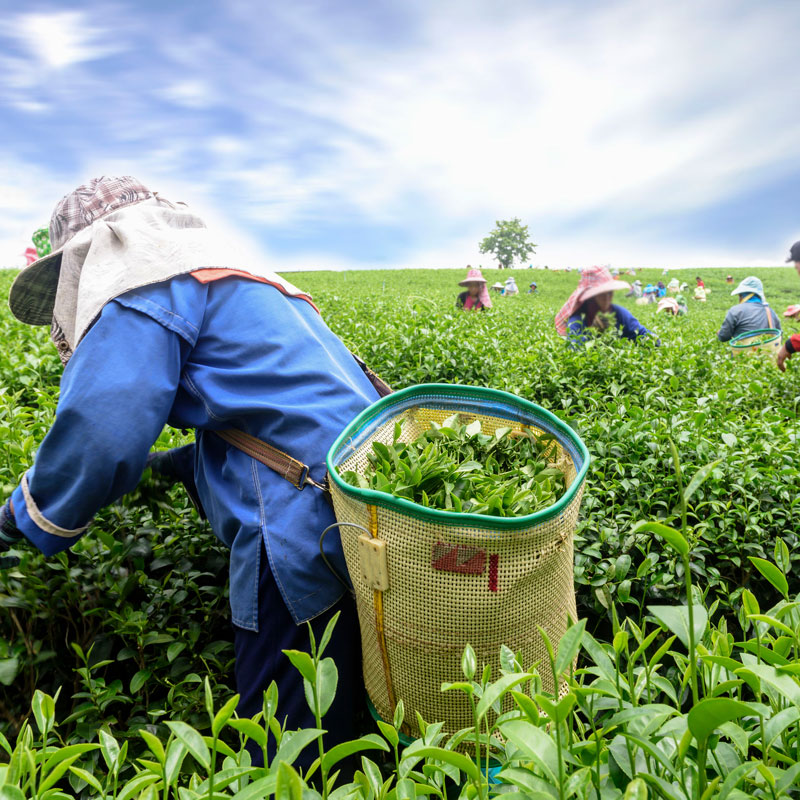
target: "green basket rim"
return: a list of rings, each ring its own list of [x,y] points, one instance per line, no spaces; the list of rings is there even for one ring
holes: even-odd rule
[[[781,337],[782,333],[780,329],[772,328],[758,329],[742,333],[733,338],[730,343],[732,348],[739,348],[743,349],[756,346],[761,346],[765,344],[769,344]],[[739,343],[741,339],[750,338],[764,334],[774,334],[771,338],[756,344],[745,344]]]
[[[458,527],[503,530],[519,530],[533,527],[562,513],[575,497],[583,484],[591,461],[590,453],[581,438],[571,427],[547,410],[531,402],[510,393],[494,389],[456,384],[422,384],[405,388],[380,399],[368,407],[346,426],[330,448],[326,457],[326,465],[330,478],[343,493],[368,504],[397,511],[424,521]],[[360,489],[345,482],[339,475],[333,463],[333,455],[349,437],[353,428],[359,428],[381,414],[386,408],[410,398],[418,398],[422,401],[427,396],[444,393],[487,400],[496,400],[516,405],[527,411],[543,417],[555,428],[575,445],[583,457],[583,465],[570,486],[556,503],[532,514],[519,517],[498,517],[487,515],[452,512],[436,509],[426,508],[404,498],[395,497],[387,493],[369,489]]]

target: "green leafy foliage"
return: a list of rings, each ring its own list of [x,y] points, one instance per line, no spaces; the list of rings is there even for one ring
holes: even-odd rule
[[[340,476],[350,484],[362,488],[385,492],[417,503],[425,507],[449,511],[507,517],[528,515],[551,505],[561,497],[566,488],[564,472],[554,464],[557,448],[551,436],[517,435],[508,427],[499,428],[492,434],[484,434],[479,419],[464,423],[456,413],[439,424],[431,422],[431,428],[407,443],[401,440],[402,422],[396,423],[392,445],[374,441],[364,474],[345,470]]]

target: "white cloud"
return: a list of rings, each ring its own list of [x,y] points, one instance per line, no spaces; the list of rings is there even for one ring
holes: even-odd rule
[[[108,45],[108,34],[103,29],[93,26],[87,13],[79,11],[62,11],[49,13],[33,13],[21,14],[11,21],[7,28],[25,45],[27,50],[42,64],[50,68],[61,69],[77,63],[93,60],[107,56],[118,47]]]
[[[217,155],[222,157],[240,155],[246,152],[247,148],[247,144],[242,139],[230,136],[212,136],[208,142],[208,149]]]
[[[51,110],[52,107],[48,104],[39,100],[19,98],[20,99],[12,99],[9,104],[16,109],[26,113],[37,114],[41,114]]]
[[[686,214],[760,185],[800,157],[800,141],[786,116],[796,94],[796,72],[788,54],[775,48],[775,37],[789,21],[781,6],[741,6],[732,14],[730,3],[712,2],[702,8],[686,0],[667,5],[626,2],[585,8],[579,19],[571,5],[562,12],[495,14],[493,5],[454,8],[451,4],[427,5],[418,40],[383,49],[380,42],[343,42],[303,7],[282,7],[283,24],[303,34],[302,63],[313,80],[279,97],[285,107],[323,119],[330,133],[323,140],[333,153],[311,171],[304,171],[263,142],[257,144],[267,154],[256,172],[249,163],[233,175],[270,223],[326,214],[331,191],[372,221],[408,220],[414,206],[436,229],[439,221],[520,215],[537,227],[537,220],[566,220],[592,214],[631,224],[663,214]],[[242,89],[250,108],[276,96],[271,90],[255,84]],[[318,131],[298,126],[297,141],[313,144]]]
[[[577,25],[573,14],[494,20],[488,12],[463,28],[454,23],[449,5],[427,21],[424,45],[390,56],[377,68],[371,63],[374,53],[355,53],[315,91],[297,100],[357,134],[342,151],[335,182],[352,189],[364,209],[385,208],[391,198],[416,189],[434,205],[458,216],[494,209],[497,214],[570,215],[614,203],[635,214],[687,209],[717,200],[753,182],[755,172],[800,154],[800,137],[780,136],[780,120],[796,90],[796,73],[769,69],[774,60],[769,40],[781,18],[759,8],[760,25],[749,14],[728,19],[728,5],[712,4],[718,12],[702,21],[695,4],[675,3],[652,14],[652,6],[624,4],[587,12],[590,21]],[[664,119],[661,104],[679,102],[682,96],[712,94],[722,76],[729,101],[716,109]],[[709,48],[723,26],[726,47]],[[754,38],[762,49],[755,54]]]
[[[193,109],[204,108],[213,103],[213,93],[205,82],[198,80],[184,80],[165,87],[159,94],[163,98],[178,105]]]

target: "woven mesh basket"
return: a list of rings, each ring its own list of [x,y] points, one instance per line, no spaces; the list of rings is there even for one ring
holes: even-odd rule
[[[444,732],[452,733],[473,724],[471,706],[460,692],[441,693],[442,682],[463,680],[460,664],[463,648],[468,642],[475,649],[479,664],[492,664],[493,680],[500,676],[499,652],[502,643],[522,654],[525,669],[548,659],[538,628],[542,627],[556,644],[576,612],[573,578],[573,540],[590,455],[581,440],[569,427],[542,408],[507,393],[483,388],[433,384],[412,387],[387,396],[368,408],[345,429],[329,451],[327,462],[337,522],[359,525],[370,534],[353,527],[340,527],[343,549],[356,596],[362,639],[364,679],[369,696],[382,719],[391,720],[398,699],[404,702],[410,735],[418,736],[415,711],[428,722],[444,722]],[[402,439],[411,440],[430,427],[430,421],[441,422],[457,411],[465,423],[480,418],[485,434],[501,427],[553,435],[558,443],[553,459],[566,473],[568,490],[555,505],[529,516],[508,518],[433,510],[384,493],[356,488],[342,481],[336,469],[363,471],[374,441],[392,444],[395,422],[403,418]],[[371,560],[361,539],[378,541],[388,570],[381,581],[364,561]],[[549,670],[541,669],[546,690],[552,690]]]

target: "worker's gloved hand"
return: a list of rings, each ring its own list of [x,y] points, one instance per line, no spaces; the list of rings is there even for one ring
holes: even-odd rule
[[[5,569],[14,567],[19,564],[19,558],[8,554],[8,550],[21,542],[24,538],[22,533],[17,529],[13,513],[12,513],[9,499],[0,509],[0,569]]]
[[[191,444],[165,451],[153,452],[149,454],[146,465],[155,473],[173,482],[182,482],[192,502],[195,506],[201,518],[206,520],[206,515],[200,500],[194,477],[195,445]]]

